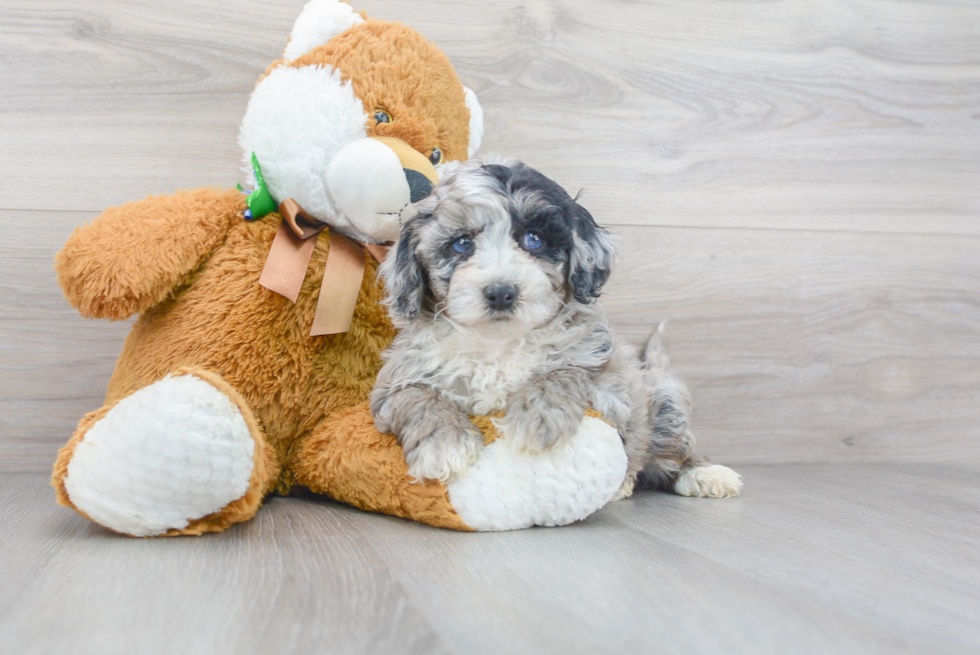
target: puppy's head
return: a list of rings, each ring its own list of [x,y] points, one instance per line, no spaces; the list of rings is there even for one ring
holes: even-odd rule
[[[518,337],[550,320],[568,302],[589,303],[597,298],[610,273],[615,253],[610,235],[596,224],[590,214],[553,181],[516,160],[472,160],[461,165],[438,184],[432,194],[416,206],[416,214],[404,225],[394,254],[387,259],[381,271],[386,280],[389,305],[396,320],[403,324],[440,314],[457,325],[488,335]]]

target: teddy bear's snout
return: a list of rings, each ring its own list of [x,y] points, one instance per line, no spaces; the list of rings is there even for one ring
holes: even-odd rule
[[[328,166],[325,175],[326,186],[335,206],[358,231],[371,238],[384,241],[397,239],[400,224],[399,215],[405,208],[427,196],[438,179],[435,169],[426,157],[401,140],[390,137],[363,137],[348,143],[337,153]]]
[[[413,203],[419,202],[430,194],[433,188],[433,183],[421,173],[412,169],[404,168],[403,170],[410,189],[410,202]]]

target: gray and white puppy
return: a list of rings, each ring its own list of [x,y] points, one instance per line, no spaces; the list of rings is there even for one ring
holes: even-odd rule
[[[533,452],[559,447],[577,430],[587,407],[600,411],[619,430],[628,458],[628,476],[618,497],[629,496],[637,483],[690,496],[724,497],[738,495],[742,483],[737,473],[723,466],[709,466],[693,452],[694,438],[688,426],[691,398],[685,385],[667,370],[668,361],[657,330],[641,355],[615,338],[596,300],[611,271],[615,254],[612,239],[574,199],[552,180],[514,159],[467,161],[445,177],[402,228],[398,244],[380,269],[387,286],[387,301],[399,333],[388,350],[370,400],[377,429],[397,435],[413,478],[445,481],[468,468],[484,447],[480,432],[466,416],[506,412],[497,424],[502,436]]]

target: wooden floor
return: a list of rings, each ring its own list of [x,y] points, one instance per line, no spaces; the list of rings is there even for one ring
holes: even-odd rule
[[[273,498],[254,520],[222,534],[193,538],[139,540],[111,535],[66,509],[53,506],[44,475],[11,473],[0,479],[0,651],[14,655],[156,653],[207,654],[380,653],[459,654],[683,653],[974,654],[980,651],[980,489],[980,465],[835,465],[744,467],[747,489],[742,498],[712,502],[650,492],[612,505],[580,525],[497,534],[456,534],[309,498]]]
[[[413,25],[445,50],[487,111],[486,151],[521,157],[582,197],[596,219],[622,238],[622,260],[602,299],[619,333],[636,343],[665,318],[674,365],[695,392],[694,426],[703,449],[720,463],[740,465],[748,485],[741,499],[708,503],[654,493],[617,504],[579,526],[493,535],[447,533],[313,499],[273,499],[254,521],[216,537],[148,541],[117,538],[56,505],[45,475],[81,415],[99,406],[129,324],[82,320],[61,298],[51,259],[73,229],[108,206],[175,189],[241,182],[236,131],[256,78],[280,53],[304,0],[0,0],[0,598],[0,655],[67,653],[685,653],[980,653],[980,464],[980,432],[980,3],[968,0],[656,0],[352,0],[356,9]]]

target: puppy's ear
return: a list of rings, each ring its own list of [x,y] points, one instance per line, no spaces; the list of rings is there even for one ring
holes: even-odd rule
[[[499,164],[484,164],[481,168],[491,176],[496,179],[502,188],[506,189],[508,183],[514,175],[514,171],[510,167]]]
[[[384,277],[387,294],[387,303],[393,316],[410,321],[415,320],[420,314],[423,306],[426,282],[425,273],[416,251],[419,244],[419,228],[425,217],[418,214],[404,225],[393,255],[386,258],[380,269],[380,273]]]
[[[572,245],[569,258],[568,281],[576,300],[586,305],[599,297],[602,287],[609,278],[616,255],[614,241],[607,231],[597,225],[589,212],[572,200],[567,211],[571,212],[572,236]]]

